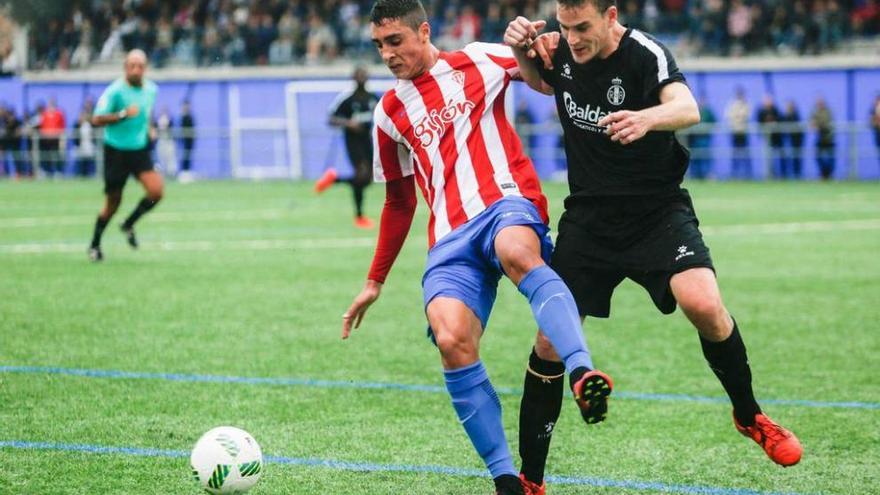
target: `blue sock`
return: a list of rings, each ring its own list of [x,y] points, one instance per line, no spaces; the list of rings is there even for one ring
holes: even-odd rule
[[[548,337],[558,354],[564,361],[567,373],[570,373],[577,368],[582,367],[593,369],[593,363],[582,332],[577,306],[569,289],[557,274],[546,264],[529,271],[521,280],[518,289],[529,301],[535,319],[543,333]]]
[[[475,449],[485,462],[493,478],[506,474],[517,476],[502,425],[501,405],[497,395],[490,382],[486,370],[481,361],[458,369],[444,371],[446,386],[450,394],[454,408]]]

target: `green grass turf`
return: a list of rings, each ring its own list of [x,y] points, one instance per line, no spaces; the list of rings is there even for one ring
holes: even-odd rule
[[[350,341],[339,341],[341,315],[360,288],[372,255],[372,234],[351,227],[349,190],[339,186],[316,198],[307,184],[223,182],[169,185],[165,201],[138,226],[143,249],[132,253],[117,228],[141,195],[132,183],[120,213],[105,233],[105,262],[97,266],[86,261],[85,249],[101,198],[97,182],[4,183],[0,183],[0,366],[49,366],[111,370],[443,385],[437,352],[425,339],[419,282],[426,249],[424,206],[379,302]],[[758,399],[880,402],[878,322],[880,318],[880,189],[876,183],[689,184],[715,262],[726,303],[738,320],[748,345]],[[268,455],[390,465],[430,465],[481,469],[444,393],[94,378],[45,374],[0,373],[0,441],[49,442],[188,451],[201,433],[219,424],[233,424],[251,431]],[[768,405],[764,410],[799,434],[806,451],[801,465],[783,471],[734,431],[726,404],[616,399],[607,422],[589,429],[580,424],[574,405],[566,401],[549,462],[550,474],[776,492],[853,494],[876,493],[880,481],[880,410]],[[611,320],[588,320],[586,328],[596,363],[614,377],[617,391],[721,397],[723,392],[703,361],[695,335],[681,314],[660,316],[641,287],[625,281],[614,297]],[[197,493],[185,459],[0,448],[0,494]],[[404,472],[365,473],[326,468],[271,464],[253,494],[490,494],[490,482],[485,478]],[[534,329],[526,303],[509,283],[504,282],[481,350],[496,387],[519,388]],[[554,485],[551,494],[660,493],[656,491]],[[502,394],[508,437],[516,453],[517,395]],[[547,184],[556,220],[566,186]],[[368,210],[377,217],[382,198],[381,186],[368,191]],[[247,244],[254,240],[287,242],[281,249]],[[851,226],[854,220],[875,220],[859,231]],[[801,226],[803,231],[787,232],[775,223]]]

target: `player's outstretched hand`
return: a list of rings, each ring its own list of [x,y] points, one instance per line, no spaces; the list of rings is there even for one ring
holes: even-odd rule
[[[527,53],[528,58],[534,58],[539,57],[543,62],[544,66],[548,71],[553,69],[552,59],[558,47],[560,36],[559,32],[554,31],[539,35],[531,46]]]
[[[606,127],[606,133],[610,136],[612,141],[616,141],[623,145],[631,143],[641,138],[649,131],[651,127],[650,123],[644,113],[625,110],[612,113],[601,119],[597,124],[601,127]]]
[[[381,292],[382,284],[372,280],[367,280],[366,284],[348,309],[343,315],[342,339],[347,339],[350,335],[352,330],[359,327],[369,306],[377,300]]]
[[[135,117],[140,113],[140,110],[138,106],[139,105],[133,104],[126,108],[126,114],[128,118]]]

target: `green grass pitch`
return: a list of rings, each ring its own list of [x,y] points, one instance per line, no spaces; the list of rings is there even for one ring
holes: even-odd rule
[[[85,251],[101,198],[98,182],[1,183],[0,188],[0,467],[0,494],[197,494],[185,455],[203,432],[224,423],[249,430],[261,444],[265,455],[285,458],[292,463],[269,463],[253,494],[489,494],[491,481],[468,474],[482,469],[443,391],[437,351],[426,341],[419,286],[426,248],[424,205],[380,299],[350,341],[339,340],[341,315],[363,284],[376,234],[352,227],[350,193],[341,185],[316,198],[307,183],[206,182],[168,186],[165,200],[137,226],[143,247],[136,253],[127,248],[117,226],[141,196],[138,184],[129,184],[122,209],[105,234],[105,263],[89,264]],[[642,289],[628,281],[617,290],[610,320],[588,320],[585,328],[597,365],[612,375],[616,386],[606,423],[584,427],[571,400],[566,401],[553,443],[548,473],[581,481],[550,484],[550,494],[686,493],[727,494],[866,494],[880,491],[880,187],[875,183],[688,183],[716,266],[726,304],[739,321],[749,351],[756,392],[766,412],[798,434],[806,450],[801,464],[785,470],[771,463],[757,446],[735,433],[727,403],[684,398],[723,397],[723,391],[703,361],[695,333],[681,314],[660,316]],[[502,399],[507,435],[515,454],[519,388],[535,329],[527,305],[509,282],[504,281],[482,347],[482,356]],[[192,375],[287,379],[252,383],[193,381]],[[566,186],[550,183],[545,186],[557,220]],[[138,373],[129,377],[72,375],[48,368]],[[378,217],[383,195],[381,185],[368,190],[368,211]],[[131,455],[143,450],[96,453],[94,448],[158,449],[169,455]],[[364,387],[368,383],[428,386],[427,390]],[[425,467],[451,468],[451,473],[424,472]]]

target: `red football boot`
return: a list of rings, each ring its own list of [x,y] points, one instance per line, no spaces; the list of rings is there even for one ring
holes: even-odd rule
[[[525,493],[525,495],[546,495],[546,482],[539,485],[528,480],[523,473],[519,473],[519,477]]]
[[[328,168],[320,178],[316,182],[314,188],[314,192],[317,194],[321,193],[327,189],[334,184],[338,176],[337,171],[333,168]]]
[[[374,222],[369,218],[365,216],[360,216],[355,218],[354,225],[358,228],[368,230],[374,228]]]
[[[752,439],[757,443],[762,446],[768,457],[776,463],[784,467],[795,465],[800,461],[803,449],[798,439],[792,432],[777,424],[764,414],[760,413],[755,416],[755,422],[753,426],[744,427],[734,418],[735,427],[741,434]]]

